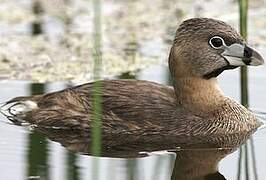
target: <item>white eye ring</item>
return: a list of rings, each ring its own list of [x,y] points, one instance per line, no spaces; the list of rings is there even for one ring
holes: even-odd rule
[[[216,49],[220,49],[222,47],[226,46],[225,42],[224,42],[223,38],[222,38],[219,36],[215,36],[211,38],[210,37],[209,43],[212,48]]]

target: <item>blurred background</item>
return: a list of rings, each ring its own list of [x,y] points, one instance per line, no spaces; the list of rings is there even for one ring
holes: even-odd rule
[[[93,1],[86,0],[0,0],[0,33],[1,37],[0,46],[0,79],[7,79],[32,80],[40,82],[65,80],[82,81],[87,81],[92,78],[93,58],[92,59],[94,45],[93,41],[94,25],[93,17],[95,13],[93,7]],[[234,0],[226,0],[222,1],[216,0],[183,1],[173,0],[154,0],[152,3],[147,0],[106,0],[101,3],[101,26],[103,65],[103,72],[102,76],[107,77],[118,75],[126,71],[133,72],[138,69],[142,69],[150,65],[167,65],[168,52],[176,29],[181,22],[185,19],[193,17],[210,17],[219,19],[227,22],[238,29],[239,25],[239,12],[238,1]],[[249,2],[249,12],[248,31],[249,43],[254,46],[265,56],[264,50],[266,45],[266,20],[265,0],[253,0]]]
[[[184,1],[178,0],[107,0],[103,1],[77,0],[0,0],[0,103],[13,97],[54,91],[93,80],[93,68],[95,64],[95,49],[100,48],[102,61],[100,77],[105,79],[118,78],[144,79],[169,85],[170,80],[167,64],[168,53],[177,27],[183,20],[193,17],[209,17],[223,20],[239,30],[239,2],[235,0],[200,0],[196,1],[188,0]],[[11,180],[34,179],[46,179],[55,180],[68,179],[83,180],[91,179],[136,180],[161,180],[170,179],[175,157],[174,154],[153,155],[145,158],[133,159],[98,158],[71,152],[58,143],[50,140],[29,128],[12,125],[4,117],[0,115],[0,175],[0,179]],[[228,179],[266,179],[266,156],[265,152],[266,142],[266,130],[262,129],[254,135],[254,147],[250,146],[244,156],[240,156],[238,151],[226,157],[220,164],[219,168],[221,173]],[[266,0],[250,0],[248,15],[248,43],[257,50],[266,58]],[[249,103],[251,108],[265,111],[266,93],[266,66],[249,68]],[[239,69],[224,72],[219,78],[220,84],[226,95],[240,101]],[[99,160],[99,169],[94,169],[94,158]],[[100,36],[99,43],[95,42],[95,33]],[[99,13],[95,7],[95,4],[102,9]],[[98,17],[95,21],[95,13]],[[97,26],[99,31],[95,32]]]

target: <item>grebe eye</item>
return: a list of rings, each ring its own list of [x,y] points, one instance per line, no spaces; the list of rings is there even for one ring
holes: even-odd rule
[[[212,37],[209,41],[209,43],[214,49],[218,49],[224,46],[225,45],[224,41],[221,37],[217,36]]]

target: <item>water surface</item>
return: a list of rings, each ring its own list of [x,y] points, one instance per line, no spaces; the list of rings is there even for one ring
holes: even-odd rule
[[[7,179],[18,180],[30,178],[31,179],[48,179],[52,180],[61,179],[94,179],[98,176],[101,179],[117,179],[125,180],[138,179],[149,180],[154,179],[154,175],[159,180],[170,179],[174,163],[175,153],[164,153],[160,155],[153,155],[146,157],[134,159],[108,158],[100,158],[74,153],[69,151],[59,143],[51,141],[41,134],[34,132],[28,127],[23,127],[14,125],[6,120],[5,117],[1,116],[0,127],[0,167],[3,171],[0,174],[0,179]],[[48,92],[65,88],[70,85],[63,82],[33,85],[25,81],[2,81],[0,92],[1,95],[0,100],[2,102],[15,96],[33,94],[44,91]],[[250,71],[250,101],[251,107],[258,109],[265,109],[265,105],[266,95],[262,92],[266,91],[264,73],[265,67],[253,68]],[[266,130],[260,130],[254,136],[256,168],[259,179],[266,179],[266,172],[264,171],[266,164],[266,157],[265,153],[266,141]],[[224,72],[219,79],[222,88],[226,94],[237,100],[239,99],[239,95],[238,70]],[[166,67],[155,66],[138,73],[136,78],[149,80],[167,84],[168,80],[167,75],[168,71]],[[238,168],[238,156],[239,152],[235,152],[221,161],[219,168],[221,173],[228,179],[235,179]],[[253,177],[251,153],[249,149],[249,159],[247,162],[250,170],[249,174]],[[95,170],[95,159],[97,159],[99,164],[99,169]],[[245,174],[245,167],[242,166],[243,177]]]

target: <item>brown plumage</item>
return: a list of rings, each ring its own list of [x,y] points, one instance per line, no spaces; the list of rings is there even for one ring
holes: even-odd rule
[[[247,47],[243,40],[233,28],[221,21],[205,18],[194,18],[183,22],[178,29],[169,57],[169,66],[174,83],[174,88],[152,82],[133,80],[103,80],[101,93],[103,109],[102,114],[102,145],[103,155],[114,152],[121,152],[129,150],[134,152],[173,149],[177,147],[188,148],[228,147],[235,148],[245,141],[260,125],[256,118],[245,108],[228,97],[224,96],[217,83],[216,77],[224,70],[234,68],[243,65],[259,65],[263,63],[262,57],[255,51]],[[51,135],[56,140],[61,139],[63,144],[73,149],[77,149],[84,152],[88,152],[90,143],[92,104],[93,82],[79,86],[70,88],[60,91],[43,95],[15,98],[9,101],[2,107],[2,111],[13,121],[18,122],[25,121],[37,125],[39,130]],[[57,130],[48,128],[53,126],[62,128]]]

